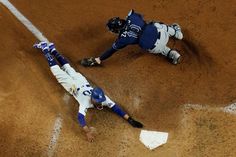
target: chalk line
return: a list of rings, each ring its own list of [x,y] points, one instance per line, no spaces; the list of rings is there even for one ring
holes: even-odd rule
[[[7,0],[0,0],[1,3],[11,11],[13,15],[15,15],[16,18],[23,24],[24,24],[27,29],[35,35],[35,37],[41,41],[45,41],[48,42],[48,39],[45,37],[44,36],[29,20],[22,14]]]
[[[232,114],[236,114],[236,103],[232,103],[234,104],[231,104],[225,107],[213,107],[205,105],[195,104],[186,104],[184,105],[184,109],[191,109],[200,110],[204,110],[219,112],[219,111],[222,112]]]
[[[57,141],[59,137],[62,127],[62,121],[63,121],[60,115],[56,118],[54,125],[53,132],[49,146],[47,151],[47,155],[48,157],[52,157],[54,154],[55,149],[56,147]]]

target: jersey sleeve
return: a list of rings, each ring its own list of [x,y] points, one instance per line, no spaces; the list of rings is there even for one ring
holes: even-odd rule
[[[114,103],[108,96],[104,96],[106,97],[106,99],[102,104],[103,106],[107,106],[107,107],[111,108],[115,105],[115,101]]]
[[[127,40],[126,37],[126,32],[123,32],[117,40],[113,43],[112,48],[116,50],[122,49],[123,48],[127,46],[128,44],[126,40]]]
[[[85,116],[87,111],[87,107],[86,109],[85,107],[80,105],[79,108],[79,113],[80,113]]]
[[[100,56],[100,60],[102,60],[102,61],[112,56],[117,50],[112,47],[112,48],[109,49]]]
[[[85,117],[88,108],[91,108],[91,105],[89,101],[87,101],[87,99],[82,100],[84,101],[79,101],[79,105],[80,103],[79,108],[79,113],[83,114]]]

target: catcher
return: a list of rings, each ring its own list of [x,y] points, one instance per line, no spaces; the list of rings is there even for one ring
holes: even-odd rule
[[[131,10],[125,20],[118,17],[111,18],[106,25],[109,30],[113,33],[117,34],[118,36],[117,40],[113,43],[112,47],[106,51],[100,56],[96,58],[92,57],[90,58],[86,58],[81,60],[81,64],[84,66],[94,66],[99,65],[105,60],[110,57],[116,52],[121,49],[129,45],[138,44],[142,49],[146,50],[151,53],[156,54],[161,54],[167,57],[173,64],[177,64],[180,62],[181,56],[177,51],[170,48],[166,46],[169,40],[169,36],[179,40],[183,39],[183,35],[180,26],[177,24],[167,25],[163,23],[159,22],[152,22],[148,23],[144,21],[143,17],[139,14],[134,12],[134,10]]]
[[[44,55],[47,60],[50,67],[51,73],[55,76],[57,80],[65,89],[67,91],[79,102],[78,120],[80,125],[83,129],[86,134],[88,141],[92,142],[94,139],[94,131],[93,127],[88,127],[85,120],[87,109],[91,108],[95,108],[99,110],[103,110],[103,107],[107,107],[117,114],[121,117],[128,121],[128,123],[137,128],[142,128],[143,124],[135,120],[122,110],[120,106],[114,102],[107,96],[106,96],[101,88],[97,87],[93,88],[84,76],[73,69],[68,62],[56,49],[53,43],[48,44],[45,42],[41,42],[33,46],[36,48],[41,49]],[[56,61],[57,60],[61,66],[61,69]]]

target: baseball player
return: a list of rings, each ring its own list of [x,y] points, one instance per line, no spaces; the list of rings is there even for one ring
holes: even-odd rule
[[[86,79],[83,75],[77,72],[72,68],[68,62],[56,49],[53,43],[48,44],[45,42],[41,42],[33,45],[34,47],[42,50],[43,53],[48,62],[50,69],[52,73],[56,78],[59,83],[77,100],[79,104],[78,119],[80,125],[83,129],[86,134],[88,140],[91,142],[94,140],[94,133],[92,127],[88,127],[85,120],[87,109],[91,108],[95,108],[99,110],[103,110],[103,107],[107,107],[117,114],[121,117],[128,121],[133,127],[141,128],[144,126],[139,122],[130,117],[127,113],[122,110],[119,105],[112,101],[109,97],[105,95],[102,89],[98,87],[93,88]],[[60,68],[56,61],[56,59],[61,66]]]
[[[125,20],[118,17],[111,18],[107,24],[107,28],[113,33],[117,34],[118,36],[117,40],[113,44],[111,48],[106,51],[100,56],[96,58],[92,57],[90,58],[86,58],[81,60],[81,64],[84,66],[94,66],[99,65],[105,60],[111,56],[116,52],[121,49],[129,45],[138,44],[142,49],[146,50],[151,53],[156,54],[161,54],[165,56],[174,64],[178,64],[180,61],[181,55],[175,50],[168,47],[167,45],[169,37],[173,37],[179,40],[183,39],[183,34],[179,25],[177,24],[167,25],[163,23],[159,22],[150,22],[148,23],[144,21],[143,16],[131,10]]]

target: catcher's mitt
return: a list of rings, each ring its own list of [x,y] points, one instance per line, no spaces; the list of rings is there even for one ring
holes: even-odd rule
[[[85,66],[86,67],[99,65],[95,59],[94,57],[89,57],[91,58],[85,58],[81,60],[81,65]]]
[[[139,128],[143,128],[143,124],[137,121],[130,117],[129,117],[127,121],[130,122],[128,123],[134,127]]]

